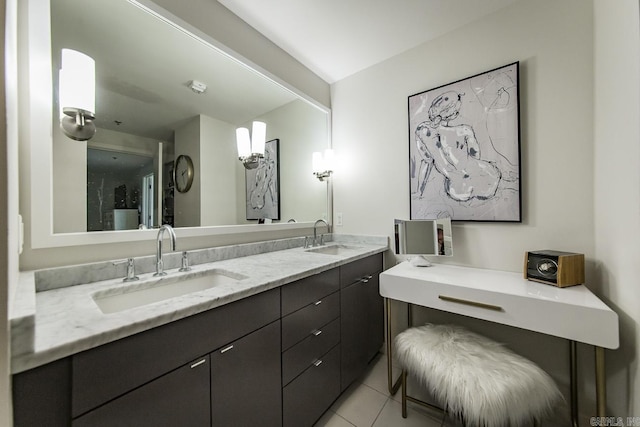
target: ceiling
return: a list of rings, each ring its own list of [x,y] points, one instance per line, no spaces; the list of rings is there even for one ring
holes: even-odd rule
[[[327,82],[332,83],[481,18],[521,0],[290,0],[217,0],[223,5],[287,52]]]

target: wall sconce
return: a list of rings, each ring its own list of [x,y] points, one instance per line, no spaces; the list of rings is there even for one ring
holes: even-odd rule
[[[94,136],[96,129],[94,122],[95,116],[95,61],[90,57],[80,52],[69,49],[62,49],[61,66],[59,73],[59,92],[60,126],[65,135],[72,139],[79,141],[85,141]]]
[[[246,128],[238,128],[236,131],[237,143],[237,147],[239,159],[243,164],[246,169],[254,169],[259,166],[260,161],[264,156],[266,137],[266,125],[264,122],[254,121],[252,125],[252,134],[250,139],[249,130]]]
[[[312,156],[312,163],[313,173],[321,182],[325,179],[330,177],[333,171],[333,162],[334,154],[332,149],[325,149],[324,155],[320,152],[314,152]]]

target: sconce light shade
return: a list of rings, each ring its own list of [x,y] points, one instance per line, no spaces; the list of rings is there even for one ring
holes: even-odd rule
[[[263,122],[254,121],[252,127],[252,135],[250,137],[248,128],[240,128],[236,129],[237,147],[239,159],[243,164],[246,169],[255,169],[259,164],[264,155],[266,140],[266,124]]]
[[[237,128],[236,130],[237,146],[238,154],[239,158],[251,156],[251,144],[249,132],[248,128]]]
[[[96,130],[93,121],[95,117],[95,61],[90,57],[80,52],[69,49],[62,49],[62,64],[59,74],[59,90],[60,124],[63,131],[69,138],[80,141],[86,141],[94,135]]]
[[[321,182],[325,179],[330,177],[333,171],[334,153],[332,149],[325,149],[324,155],[320,152],[314,152],[312,155],[312,165],[313,173]]]

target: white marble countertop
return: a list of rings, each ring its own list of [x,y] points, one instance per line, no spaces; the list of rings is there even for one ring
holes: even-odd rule
[[[123,292],[158,280],[149,273],[139,274],[140,282],[122,283],[122,277],[35,292],[33,272],[22,272],[18,291],[10,312],[13,348],[12,373],[18,373],[85,350],[250,296],[341,265],[388,249],[387,237],[338,237],[334,234],[334,241],[326,245],[345,244],[346,248],[339,254],[310,253],[301,247],[274,251],[193,265],[190,272],[178,272],[177,268],[165,269],[169,274],[160,280],[174,280],[178,277],[190,277],[204,274],[215,268],[247,277],[232,284],[221,284],[208,289],[110,314],[103,314],[93,299],[94,294],[121,288]]]

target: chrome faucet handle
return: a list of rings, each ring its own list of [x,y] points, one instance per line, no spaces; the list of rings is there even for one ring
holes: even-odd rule
[[[134,258],[129,258],[125,261],[124,260],[120,261],[117,261],[113,262],[113,265],[118,265],[122,264],[126,262],[127,264],[126,277],[121,281],[126,282],[130,282],[139,280],[139,278],[135,273],[135,265]]]
[[[304,249],[307,249],[309,246],[308,242],[309,238],[309,236],[304,236]]]
[[[181,268],[179,270],[180,272],[184,272],[192,270],[189,264],[189,263],[187,251],[183,251],[182,254]]]
[[[324,234],[321,234],[320,237],[320,241],[319,246],[323,246],[324,244],[323,240]]]

